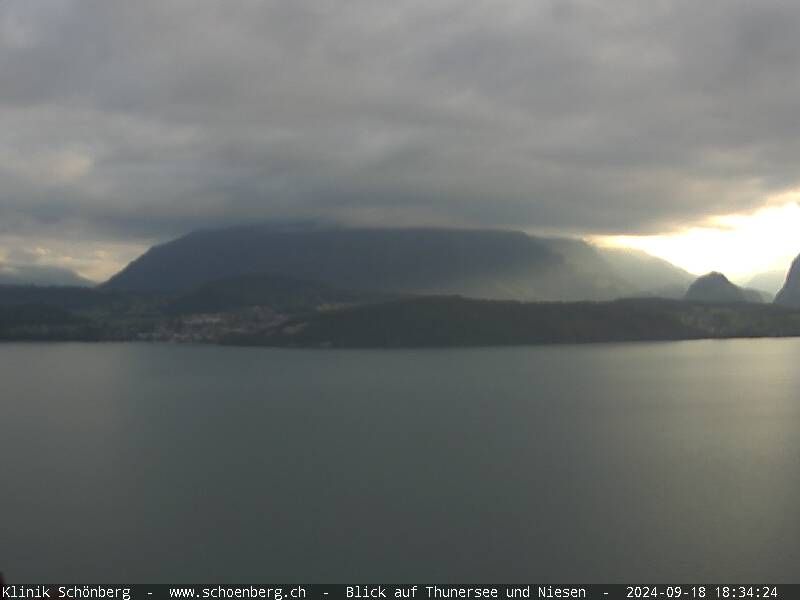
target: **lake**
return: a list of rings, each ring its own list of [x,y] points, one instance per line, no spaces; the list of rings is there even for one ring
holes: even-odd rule
[[[134,344],[0,344],[0,567],[9,582],[265,582],[412,583],[800,582],[800,339],[407,351],[321,351]]]

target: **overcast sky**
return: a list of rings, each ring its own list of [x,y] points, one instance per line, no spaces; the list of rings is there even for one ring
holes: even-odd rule
[[[599,0],[595,1],[475,0],[0,0],[0,260],[67,265],[97,279],[105,276],[150,244],[196,228],[268,219],[322,219],[346,223],[508,227],[581,236],[667,234],[715,216],[751,212],[800,186],[800,2],[757,0]]]

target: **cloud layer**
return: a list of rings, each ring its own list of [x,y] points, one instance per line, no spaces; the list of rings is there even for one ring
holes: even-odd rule
[[[408,0],[404,1],[218,0],[5,0],[0,6],[0,247],[4,236],[143,244],[199,227],[273,218],[320,218],[354,223],[501,226],[580,234],[639,234],[666,230],[713,215],[757,209],[768,195],[800,185],[797,107],[800,103],[800,4],[771,0],[648,1]]]

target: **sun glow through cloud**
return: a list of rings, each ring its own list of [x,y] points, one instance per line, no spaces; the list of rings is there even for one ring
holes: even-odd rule
[[[598,245],[635,248],[664,259],[697,275],[715,271],[721,272],[733,279],[743,282],[758,273],[776,270],[787,270],[792,261],[800,252],[800,190],[774,197],[766,207],[751,214],[736,214],[713,217],[705,224],[669,234],[642,236],[604,236],[593,239]]]

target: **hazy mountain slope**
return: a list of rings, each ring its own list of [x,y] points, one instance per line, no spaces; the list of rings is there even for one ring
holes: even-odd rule
[[[312,310],[324,305],[348,304],[385,299],[381,295],[340,290],[324,284],[274,275],[245,275],[209,283],[181,295],[167,303],[165,311],[170,314],[216,313],[257,306],[265,306],[279,312],[292,312]]]
[[[563,257],[568,268],[553,276],[548,285],[558,292],[547,298],[554,300],[614,299],[633,296],[656,296],[670,298],[682,298],[688,287],[694,279],[693,275],[666,261],[638,250],[599,247],[578,239],[564,238],[540,238],[541,242]]]
[[[150,250],[105,284],[107,289],[185,291],[215,280],[248,274],[267,273],[322,282],[343,289],[412,293],[451,293],[484,298],[539,299],[609,298],[625,287],[623,282],[599,283],[587,277],[547,243],[519,232],[480,230],[414,229],[340,229],[293,231],[276,231],[268,227],[242,227],[232,229],[196,232]]]
[[[750,279],[747,283],[747,287],[753,289],[762,290],[775,296],[782,288],[786,281],[787,274],[785,269],[781,269],[758,274]]]
[[[784,285],[778,294],[775,299],[775,303],[780,305],[794,307],[800,307],[800,255],[793,262],[788,274]]]
[[[541,299],[570,301],[589,300],[609,300],[632,294],[637,290],[623,274],[616,271],[605,258],[600,249],[582,240],[566,238],[541,238],[540,241],[563,259],[563,267],[541,275],[541,287],[547,290],[548,294],[541,294]]]
[[[95,284],[67,269],[62,268],[36,265],[14,265],[0,262],[0,285],[28,285],[51,286],[72,286],[89,287]]]
[[[146,291],[185,292],[213,281],[241,276],[268,273],[277,276],[323,283],[342,290],[426,294],[456,294],[478,298],[528,300],[606,300],[657,290],[676,282],[688,284],[678,269],[643,253],[606,256],[606,252],[578,239],[538,238],[512,231],[413,228],[405,229],[278,229],[268,226],[252,226],[197,232],[151,249],[104,285],[108,289]]]
[[[619,248],[599,248],[600,255],[608,262],[612,269],[633,286],[638,292],[665,297],[681,298],[688,288],[695,278],[692,274],[664,260],[635,249]]]
[[[740,288],[745,297],[745,301],[751,303],[771,303],[772,299],[771,295],[762,292],[751,288]]]
[[[689,288],[685,296],[686,301],[725,303],[739,303],[744,302],[763,303],[764,299],[758,291],[739,287],[728,280],[722,273],[712,272],[697,279]]]

